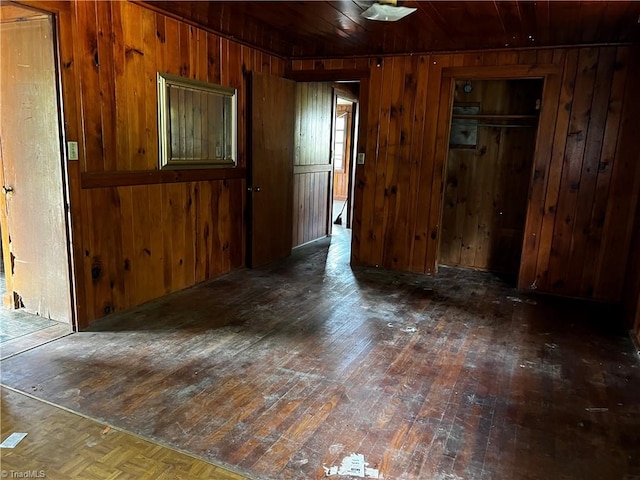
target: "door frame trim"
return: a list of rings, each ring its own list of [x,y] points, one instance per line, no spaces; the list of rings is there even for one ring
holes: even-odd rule
[[[534,216],[532,198],[542,198],[546,195],[548,171],[550,163],[545,153],[550,150],[553,140],[540,135],[541,125],[554,124],[557,111],[557,100],[554,96],[559,92],[562,78],[562,66],[553,64],[538,65],[482,66],[443,68],[440,91],[440,108],[436,133],[434,164],[442,179],[438,196],[438,222],[436,226],[435,253],[432,267],[434,276],[437,272],[440,254],[441,230],[444,201],[446,170],[453,101],[453,95],[456,79],[475,80],[522,80],[539,78],[543,80],[542,99],[536,134],[534,154],[530,175],[527,208],[517,286],[522,290],[535,282],[536,261],[530,262],[531,257],[537,259],[539,247],[538,241],[530,242],[531,238],[535,239],[539,238],[542,223],[535,221]],[[539,176],[535,173],[541,170],[545,173]],[[533,269],[527,266],[533,262]]]
[[[357,157],[358,141],[359,141],[358,134],[359,117],[360,111],[359,107],[360,99],[346,90],[334,86],[334,108],[338,97],[342,98],[351,102],[351,124],[349,133],[351,140],[351,146],[349,154],[349,162],[347,175],[346,224],[346,228],[352,228],[353,206],[353,201],[355,182],[355,169]],[[332,124],[335,123],[335,113],[332,117]],[[333,204],[333,199],[334,193],[332,184],[332,190],[331,195]],[[332,132],[335,127],[332,125]]]
[[[285,77],[299,82],[327,82],[358,81],[360,86],[358,107],[359,111],[359,116],[357,136],[357,144],[354,152],[357,158],[358,153],[365,153],[367,141],[367,115],[369,98],[370,69],[338,69],[316,70],[289,70],[285,73]],[[350,265],[360,265],[359,256],[362,211],[363,207],[362,201],[364,180],[364,165],[357,165],[357,162],[352,162],[354,166],[352,201],[352,229],[350,255]]]
[[[66,120],[64,86],[63,88],[62,51],[60,26],[63,22],[69,29],[70,36],[71,14],[70,7],[61,2],[61,8],[53,7],[47,4],[40,5],[41,2],[25,2],[17,1],[8,3],[21,8],[39,12],[48,16],[51,22],[52,33],[51,44],[53,51],[53,56],[57,110],[59,157],[61,168],[61,181],[64,215],[65,242],[69,284],[69,326],[71,331],[77,332],[79,328],[78,323],[78,313],[79,309],[75,262],[75,250],[73,245],[71,205],[71,189],[69,179],[69,164],[66,146],[67,133],[65,127],[68,127]],[[2,244],[3,254],[9,253],[8,231],[2,230]],[[1,215],[4,225],[7,225],[6,210],[6,200],[3,195],[0,201]],[[9,292],[10,278],[11,272],[5,268],[5,276],[7,280],[7,292]],[[0,180],[4,185],[4,169],[0,169]],[[13,296],[13,288],[11,276],[11,296]],[[8,300],[13,304],[13,297]],[[5,267],[8,263],[5,258]],[[2,298],[4,303],[7,298]]]

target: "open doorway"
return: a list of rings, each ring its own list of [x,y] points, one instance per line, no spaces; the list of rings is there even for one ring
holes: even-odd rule
[[[531,178],[543,84],[543,79],[493,80],[459,80],[455,82],[442,217],[442,229],[440,238],[439,261],[440,265],[459,266],[496,272],[515,282],[520,266],[529,188]]]
[[[20,327],[16,330],[24,335],[43,328],[56,327],[56,331],[67,333],[72,330],[73,318],[72,309],[65,179],[63,165],[60,105],[55,33],[53,16],[30,8],[3,3],[0,7],[0,41],[3,53],[0,58],[0,173],[3,193],[0,197],[0,219],[4,273],[3,313],[11,310],[20,315]],[[15,316],[12,321],[3,321],[4,326],[10,324],[16,327]],[[3,340],[11,341],[10,334],[3,332]]]
[[[333,178],[333,224],[339,227],[351,228],[352,216],[353,180],[355,171],[353,162],[357,149],[358,101],[359,83],[344,83],[335,86],[335,97],[332,146],[334,171]]]
[[[247,263],[252,268],[286,256],[294,249],[332,235],[334,223],[333,208],[334,176],[333,144],[337,89],[344,93],[339,94],[351,102],[352,120],[348,132],[350,146],[342,156],[344,183],[347,189],[345,208],[343,214],[350,229],[352,220],[355,165],[351,160],[357,147],[359,104],[357,97],[364,73],[359,71],[343,73],[349,80],[312,81],[306,78],[293,80],[255,73],[251,75],[250,97],[250,161],[248,166],[249,216]],[[351,249],[351,231],[341,226],[340,231],[345,233],[339,238],[349,256]],[[272,121],[272,111],[278,111],[280,116],[278,123]],[[317,71],[302,77],[317,77]]]
[[[298,82],[296,86],[296,113],[294,137],[293,200],[293,221],[292,244],[295,248],[331,235],[335,228],[350,227],[352,205],[350,191],[353,187],[353,152],[358,141],[354,133],[357,125],[357,101],[358,83],[308,82]],[[335,221],[342,210],[340,222]]]

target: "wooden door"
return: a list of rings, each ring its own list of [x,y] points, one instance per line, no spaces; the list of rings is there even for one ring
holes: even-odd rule
[[[0,201],[3,252],[7,287],[5,305],[17,308],[23,307],[27,312],[60,321],[71,322],[69,266],[58,107],[56,66],[54,52],[52,18],[44,15],[37,18],[11,22],[3,22],[0,26],[3,44],[11,48],[4,48],[0,57],[0,152],[3,192]]]
[[[294,141],[294,177],[293,224],[292,239],[294,247],[322,238],[330,234],[331,220],[331,177],[332,173],[331,152],[331,136],[333,105],[333,90],[330,83],[322,82],[306,82],[296,84],[296,107]]]
[[[353,105],[350,101],[349,103],[337,103],[336,108],[334,131],[334,147],[333,151],[334,159],[334,200],[341,202],[346,201],[348,195],[350,166],[352,149],[353,109]]]
[[[253,72],[251,77],[250,126],[249,197],[250,218],[249,231],[248,265],[253,268],[289,256],[292,248],[293,177],[295,106],[295,82],[281,78]]]

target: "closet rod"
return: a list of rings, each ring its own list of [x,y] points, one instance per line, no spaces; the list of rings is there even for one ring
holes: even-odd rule
[[[467,126],[488,127],[495,127],[502,128],[500,127],[513,128],[532,128],[538,126],[536,125],[532,125],[510,124],[483,124],[477,123],[479,124],[473,125],[471,124]]]

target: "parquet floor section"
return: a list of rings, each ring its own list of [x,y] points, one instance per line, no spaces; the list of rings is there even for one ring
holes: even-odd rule
[[[435,278],[348,267],[348,239],[339,228],[336,237],[297,249],[291,259],[257,270],[238,270],[219,279],[105,319],[88,331],[66,337],[0,362],[4,384],[126,430],[265,479],[306,480],[324,477],[323,465],[338,465],[344,456],[358,451],[389,480],[457,480],[640,479],[640,367],[627,334],[617,324],[615,308],[520,294],[498,276],[447,267]]]
[[[109,479],[167,479],[202,479],[241,480],[249,478],[169,448],[142,439],[136,436],[111,428],[105,433],[105,425],[2,387],[1,392],[2,403],[1,410],[2,427],[1,432],[3,440],[13,432],[25,432],[29,434],[13,449],[0,449],[0,469],[2,478],[30,478],[104,480]],[[24,477],[25,473],[33,476]]]

